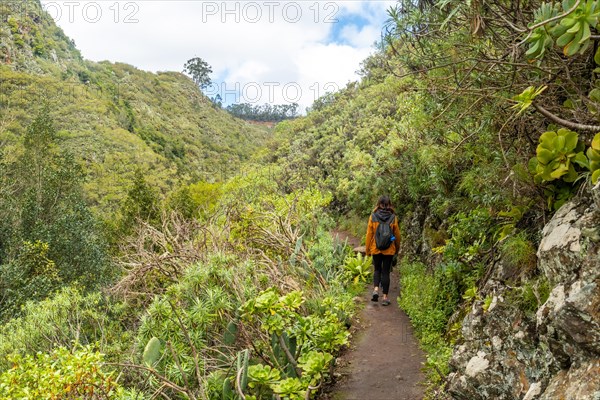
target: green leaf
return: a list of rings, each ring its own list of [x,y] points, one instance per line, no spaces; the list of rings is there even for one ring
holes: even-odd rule
[[[595,135],[592,141],[591,148],[597,151],[600,151],[600,133],[599,133]]]
[[[537,173],[538,161],[539,160],[535,157],[533,157],[529,160],[528,164],[528,168],[529,172],[533,174]]]
[[[584,152],[579,152],[572,158],[572,162],[584,168],[590,169],[589,168],[589,163],[588,158],[582,153]]]
[[[591,36],[591,32],[590,27],[587,23],[588,22],[584,22],[582,23],[583,27],[583,32],[581,40],[579,42],[580,44],[584,44],[584,42],[588,41]]]
[[[530,56],[535,54],[539,51],[543,44],[543,42],[539,40],[532,44],[526,53],[525,52],[526,56]]]
[[[558,38],[556,42],[557,46],[562,47],[566,46],[569,42],[570,43],[575,35],[571,33],[567,32],[566,32]]]
[[[539,147],[538,146],[537,153],[537,161],[542,164],[546,165],[551,161],[554,159],[555,155],[552,151]]]
[[[591,100],[595,102],[600,103],[600,89],[596,88],[594,89],[592,89],[588,95],[588,96]]]
[[[548,147],[551,148],[553,140],[557,136],[556,132],[552,131],[549,131],[545,132],[540,136],[539,141],[541,144],[548,143]]]
[[[564,101],[563,104],[564,107],[570,109],[575,109],[575,105],[573,101],[570,99],[568,99]]]
[[[578,178],[578,174],[574,168],[573,164],[570,163],[569,166],[567,173],[564,175],[562,179],[566,182],[573,182]]]
[[[576,132],[570,131],[565,131],[564,138],[565,138],[565,142],[564,146],[567,151],[571,151],[574,150],[577,145],[578,139],[578,135]]]
[[[597,183],[600,177],[600,169],[596,170],[592,173],[592,175],[591,180],[594,185]]]
[[[150,368],[153,368],[156,363],[157,363],[161,356],[162,349],[162,345],[161,340],[153,336],[149,341],[145,347],[143,354],[143,360],[144,364]]]
[[[589,160],[592,161],[596,162],[600,161],[600,152],[597,151],[590,147],[590,148],[587,149],[586,154]]]
[[[564,149],[565,151],[566,145],[566,138],[564,135],[560,135],[555,138],[554,137],[553,145],[557,152],[563,152]]]
[[[579,50],[581,46],[579,43],[574,40],[564,47],[563,51],[564,55],[570,57],[576,54]]]
[[[582,31],[582,25],[584,25],[580,22],[574,24],[571,28],[567,30],[567,33],[574,34],[578,34],[581,29]]]

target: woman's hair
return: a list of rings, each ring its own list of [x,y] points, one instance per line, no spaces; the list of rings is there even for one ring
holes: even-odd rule
[[[390,198],[386,195],[383,195],[379,197],[375,210],[376,211],[380,209],[388,209],[395,213],[395,211],[392,205]]]

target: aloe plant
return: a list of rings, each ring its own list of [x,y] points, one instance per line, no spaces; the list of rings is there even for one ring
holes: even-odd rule
[[[241,371],[240,379],[238,380],[237,384],[239,384],[239,388],[242,392],[246,389],[248,382],[249,355],[249,350],[245,349],[238,353],[237,362],[237,372]]]
[[[579,142],[577,133],[563,128],[556,132],[552,131],[545,132],[539,139],[540,143],[536,150],[536,157],[531,159],[529,165],[531,172],[535,174],[535,178],[536,183],[549,182],[557,179],[561,179],[566,182],[573,182],[578,178],[578,174],[575,169],[574,164],[587,168],[589,163],[583,152],[583,144]]]

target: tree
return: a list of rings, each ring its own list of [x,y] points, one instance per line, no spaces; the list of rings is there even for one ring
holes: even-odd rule
[[[0,192],[0,259],[3,264],[0,268],[0,308],[17,312],[24,301],[32,299],[37,300],[43,299],[61,284],[67,284],[78,281],[86,288],[91,289],[110,280],[112,272],[105,240],[96,220],[86,204],[82,186],[85,176],[81,167],[72,156],[57,146],[57,134],[48,110],[44,109],[33,121],[24,136],[21,153],[12,163],[5,159],[1,166],[0,186],[11,190]]]
[[[266,103],[262,105],[253,105],[249,103],[240,103],[236,104],[231,104],[225,108],[228,112],[236,117],[247,120],[255,121],[278,122],[283,120],[296,118],[298,115],[298,105],[297,103],[273,105]]]
[[[184,72],[188,73],[192,78],[195,83],[202,89],[204,89],[211,84],[211,80],[209,76],[213,71],[210,65],[205,61],[199,57],[195,57],[187,61],[184,67]]]
[[[222,108],[222,98],[219,93],[217,95],[211,98],[212,103],[218,108]]]
[[[141,221],[152,223],[158,222],[160,212],[159,197],[158,193],[154,190],[146,180],[144,176],[144,172],[139,168],[137,168],[133,180],[132,185],[123,204],[122,210],[121,231],[123,234],[128,235],[132,233],[136,225]]]

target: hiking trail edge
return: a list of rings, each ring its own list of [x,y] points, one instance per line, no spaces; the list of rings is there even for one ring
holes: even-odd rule
[[[339,363],[342,367],[338,371],[341,375],[333,389],[325,398],[333,400],[422,400],[424,395],[423,383],[425,378],[422,369],[425,360],[425,356],[413,334],[411,323],[407,316],[399,307],[397,301],[399,290],[397,267],[392,271],[389,297],[391,302],[390,306],[382,306],[380,302],[370,302],[371,284],[363,296],[365,306],[360,315],[359,322],[361,329],[356,332],[350,349],[340,357]],[[348,245],[355,247],[360,246],[360,241],[344,232],[333,231],[334,239],[343,242],[347,241]]]

